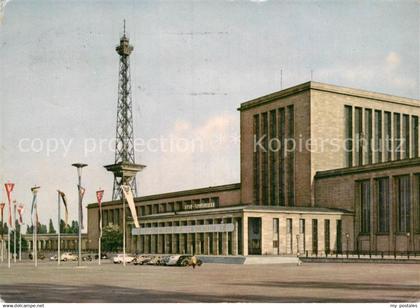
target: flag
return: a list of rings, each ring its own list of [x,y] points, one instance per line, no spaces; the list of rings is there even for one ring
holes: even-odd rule
[[[132,195],[131,187],[127,185],[122,185],[121,187],[130,209],[134,223],[136,228],[140,228],[135,207],[133,193]]]
[[[34,225],[33,222],[33,213],[35,209],[36,217],[36,223],[38,223],[37,203],[37,193],[40,187],[32,187],[31,190],[33,194],[33,197],[31,209],[31,222],[32,226]]]
[[[3,213],[5,205],[5,203],[0,203],[0,210],[1,222],[3,222]]]
[[[9,215],[8,219],[8,223],[9,227],[12,227],[12,218],[11,201],[11,194],[14,188],[14,185],[16,184],[10,183],[6,183],[5,186],[6,191],[8,200]]]
[[[100,216],[99,222],[100,236],[102,236],[102,217],[101,204],[104,192],[104,190],[98,190],[100,191],[96,191],[96,195],[98,203],[99,211],[99,218]]]
[[[22,213],[23,215],[24,206],[21,204],[17,207],[18,215],[19,213],[19,217],[18,221],[19,225],[22,225],[23,224],[23,220]]]
[[[62,191],[58,191],[60,195],[64,205],[65,209],[65,226],[69,225],[68,224],[68,211],[66,195]]]
[[[82,205],[83,199],[85,192],[85,188],[82,188],[84,187],[78,185],[79,193],[81,201],[80,205],[80,209],[79,209],[81,214],[81,218],[80,225],[81,231],[84,227],[83,226],[83,209]]]

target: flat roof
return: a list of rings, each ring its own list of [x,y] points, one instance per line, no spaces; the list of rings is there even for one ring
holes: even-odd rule
[[[223,207],[208,209],[194,210],[173,212],[169,212],[156,214],[139,217],[140,220],[145,219],[149,220],[163,218],[181,216],[195,216],[209,214],[227,214],[237,212],[266,212],[270,213],[274,212],[279,213],[300,213],[323,214],[353,214],[353,212],[346,210],[342,209],[338,209],[319,207],[302,207],[270,206],[248,205],[237,205],[235,206]]]
[[[202,194],[219,192],[237,190],[241,187],[240,183],[235,183],[231,184],[228,184],[216,186],[212,186],[192,189],[165,193],[160,194],[156,194],[138,197],[134,198],[134,202],[142,202],[163,199],[173,198],[187,196]],[[112,201],[103,202],[102,205],[105,206],[122,203],[120,199]],[[87,206],[87,208],[93,208],[98,206],[98,203],[92,203]]]
[[[281,98],[297,94],[304,91],[315,90],[363,98],[387,102],[400,104],[417,107],[420,107],[420,100],[381,93],[364,90],[345,87],[323,83],[313,81],[309,81],[289,88],[256,98],[242,103],[238,109],[240,111],[246,110],[254,107],[268,103]]]
[[[343,176],[348,175],[360,173],[365,173],[386,170],[399,168],[403,168],[416,166],[420,166],[420,157],[416,157],[418,158],[414,158],[394,161],[378,163],[367,165],[351,167],[343,168],[321,171],[316,172],[315,177],[317,179],[331,177]]]

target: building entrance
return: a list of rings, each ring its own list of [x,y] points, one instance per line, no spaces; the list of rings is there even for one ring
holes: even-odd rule
[[[261,255],[261,218],[248,217],[248,248],[249,252],[247,252],[251,255]]]

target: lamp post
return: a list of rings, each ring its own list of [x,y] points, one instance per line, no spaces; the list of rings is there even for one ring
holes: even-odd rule
[[[81,182],[82,168],[86,167],[87,165],[88,164],[79,163],[75,163],[71,165],[77,168],[78,178],[78,194],[79,200],[78,221],[79,226],[78,231],[78,266],[81,266],[82,257],[81,256],[81,248],[82,250],[81,240],[82,212],[82,205],[81,186]]]
[[[17,229],[16,222],[16,209],[17,203],[15,199],[13,202],[13,216],[14,234],[14,251],[13,255],[14,263],[16,263],[16,245],[16,233]]]
[[[409,253],[410,239],[410,232],[408,232],[406,233],[407,239],[407,258],[409,258]]]
[[[346,253],[348,259],[349,253],[349,240],[350,234],[348,233],[345,234],[346,238]]]

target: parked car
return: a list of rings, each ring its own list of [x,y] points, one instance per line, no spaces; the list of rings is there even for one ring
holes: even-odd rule
[[[92,261],[93,259],[91,255],[86,255],[82,256],[82,261]]]
[[[119,264],[123,263],[124,259],[124,255],[122,254],[118,254],[117,256],[113,258],[113,263],[115,264]],[[125,256],[125,261],[126,263],[130,263],[134,260],[134,256],[127,254]]]
[[[142,255],[135,257],[134,261],[133,259],[133,264],[136,265],[140,265],[147,264],[152,258],[152,256]]]
[[[60,260],[65,262],[68,261],[76,261],[78,260],[78,256],[70,252],[66,252],[61,255]]]
[[[169,261],[170,257],[171,256],[164,256],[161,258],[161,262],[160,265],[164,265],[166,266]]]
[[[191,266],[192,264],[192,255],[181,255],[178,260],[177,263],[178,266]],[[196,265],[201,266],[203,264],[202,260],[200,260],[196,255],[195,257],[197,261]]]
[[[181,256],[182,255],[170,255],[165,265],[170,266],[176,266],[178,265],[178,261]]]
[[[147,265],[161,265],[162,261],[162,257],[160,256],[153,256],[147,263]]]
[[[101,259],[108,259],[108,257],[105,253],[101,253]],[[94,258],[97,259],[98,259],[98,254],[95,254]]]
[[[45,259],[45,255],[41,253],[38,252],[37,254],[37,258],[41,260]],[[29,253],[29,259],[31,259],[32,261],[33,257],[33,253]]]
[[[52,261],[57,261],[58,259],[57,255],[54,255],[50,257],[49,260]]]

